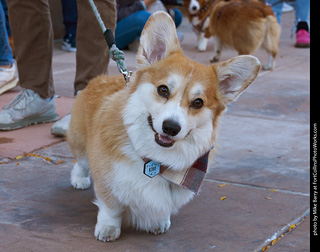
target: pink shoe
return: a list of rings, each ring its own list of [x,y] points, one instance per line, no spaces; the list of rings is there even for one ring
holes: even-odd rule
[[[296,32],[296,42],[295,47],[301,48],[305,48],[310,47],[310,35],[308,31],[303,29],[301,29]]]

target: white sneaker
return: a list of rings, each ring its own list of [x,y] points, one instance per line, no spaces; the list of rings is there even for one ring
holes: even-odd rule
[[[51,129],[51,134],[55,136],[62,137],[66,137],[70,122],[71,118],[71,113],[68,113],[67,115],[60,120],[53,124],[52,128]],[[76,96],[80,94],[81,90],[78,90],[76,94]]]
[[[283,13],[290,12],[294,10],[294,9],[295,8],[290,5],[284,2],[283,5],[282,11]]]
[[[60,120],[53,124],[52,128],[51,129],[51,134],[57,136],[62,137],[66,137],[69,126],[69,125],[71,118],[71,113],[68,114]]]
[[[34,124],[52,122],[58,120],[59,116],[56,112],[55,97],[51,98],[49,101],[41,98],[37,93],[30,89],[26,89],[15,97],[12,102],[4,107],[2,111],[0,111],[0,130],[11,130],[20,128],[28,126]]]
[[[11,68],[6,68],[0,67],[0,95],[5,92],[16,87],[18,85],[18,81],[19,81],[17,69],[15,64],[13,64]]]

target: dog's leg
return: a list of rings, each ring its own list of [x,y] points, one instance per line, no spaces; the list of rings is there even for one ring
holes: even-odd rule
[[[213,36],[214,42],[214,53],[212,59],[209,61],[212,63],[218,62],[220,58],[221,54],[222,46],[222,44],[220,40],[217,36]]]
[[[93,203],[98,206],[99,210],[97,218],[97,223],[95,227],[94,235],[98,241],[99,240],[100,240],[104,242],[114,241],[120,237],[122,217],[121,216],[122,212],[122,208],[113,207],[115,208],[109,208],[97,195],[97,200]]]
[[[265,70],[274,70],[275,66],[275,59],[277,55],[279,47],[279,41],[281,29],[278,23],[276,18],[273,16],[267,16],[266,28],[267,26],[265,37],[262,44],[262,48],[264,48],[268,54],[269,55],[269,59],[267,64],[263,66],[264,71]]]
[[[90,180],[90,172],[88,163],[87,158],[81,158],[83,159],[79,159],[75,164],[71,172],[71,182],[72,186],[76,189],[85,189],[89,188],[91,183]]]
[[[208,40],[209,39],[205,37],[205,33],[203,32],[201,32],[199,37],[198,50],[201,51],[205,51],[207,47]]]
[[[168,230],[169,230],[171,224],[170,217],[171,216],[167,216],[169,217],[163,220],[160,220],[157,227],[152,228],[149,232],[155,234],[153,235],[158,235],[164,233]]]
[[[264,70],[268,70],[273,71],[275,67],[275,60],[273,56],[271,55],[270,54],[268,58],[268,62],[265,66],[264,64],[262,68]]]
[[[193,27],[192,26],[192,30],[195,34],[197,39],[196,46],[196,48],[198,48],[200,39],[200,32],[196,29]]]

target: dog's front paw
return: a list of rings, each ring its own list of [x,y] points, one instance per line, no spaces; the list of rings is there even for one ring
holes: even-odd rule
[[[83,190],[89,188],[91,184],[90,177],[80,177],[72,176],[71,178],[71,182],[72,186],[76,189],[81,189]]]
[[[200,42],[197,47],[198,51],[202,52],[206,51],[207,44],[202,43]]]
[[[96,227],[95,228],[94,237],[95,235],[96,239],[101,241],[106,242],[114,241],[120,237],[121,230],[120,227],[111,226],[107,225],[102,225],[97,223]]]
[[[219,61],[219,57],[213,57],[210,61],[210,63],[215,63]]]
[[[266,71],[273,71],[274,69],[274,67],[270,64],[266,64],[262,66],[262,69]]]
[[[200,41],[199,39],[198,48],[198,50],[202,52],[206,51],[208,40],[208,39],[203,37]]]
[[[154,227],[156,228],[150,230],[149,232],[155,235],[158,235],[164,233],[169,230],[171,223],[170,219],[163,221],[160,222],[158,227]]]

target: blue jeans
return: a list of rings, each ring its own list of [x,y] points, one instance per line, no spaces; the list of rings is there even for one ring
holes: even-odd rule
[[[115,38],[116,44],[119,49],[123,49],[125,48],[136,39],[139,38],[144,27],[144,26],[151,14],[145,10],[141,10],[141,11],[136,12],[123,19],[118,22],[116,27],[115,34]],[[176,9],[174,9],[175,13],[175,19],[174,21],[177,28],[181,23],[182,21],[182,15],[180,11]]]
[[[295,21],[295,25],[299,22],[306,22],[309,24],[310,4],[310,0],[296,0],[295,3],[295,17],[296,15]],[[281,20],[282,12],[283,2],[282,2],[272,6],[273,13],[274,12],[279,24],[281,24]],[[265,2],[271,5],[279,1],[280,0],[268,0]]]
[[[116,44],[119,49],[123,49],[126,47],[136,39],[140,36],[145,24],[150,16],[151,14],[145,10],[141,10],[130,15],[123,19],[118,22],[115,31],[115,38]]]
[[[12,65],[14,62],[12,50],[9,43],[7,26],[5,9],[7,9],[5,0],[1,0],[0,3],[0,65]]]

